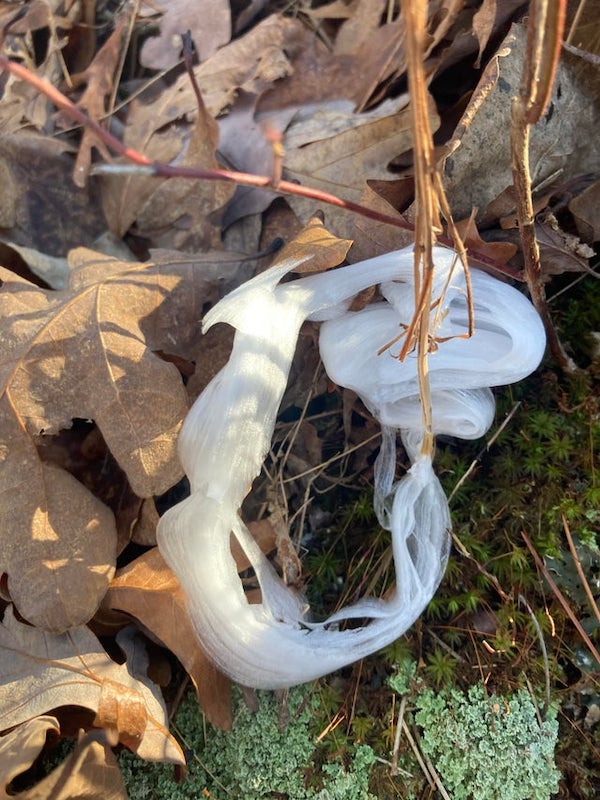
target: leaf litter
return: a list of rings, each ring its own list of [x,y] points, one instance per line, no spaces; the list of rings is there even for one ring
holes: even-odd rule
[[[0,695],[2,791],[14,796],[12,782],[32,764],[51,738],[61,736],[67,706],[87,709],[89,720],[74,753],[53,774],[16,795],[23,798],[68,797],[85,787],[91,797],[126,797],[111,748],[113,734],[144,758],[184,763],[181,751],[168,732],[168,717],[159,689],[146,675],[148,641],[173,654],[192,680],[207,718],[222,728],[232,724],[228,683],[205,658],[190,629],[179,587],[154,546],[157,510],[186,492],[175,448],[177,433],[190,403],[227,359],[232,335],[223,327],[200,337],[200,318],[223,292],[268,265],[252,253],[228,252],[223,241],[258,241],[269,234],[301,229],[320,206],[326,226],[313,221],[287,248],[288,255],[308,246],[317,271],[347,258],[352,262],[406,245],[412,233],[295,195],[282,199],[277,171],[280,158],[285,178],[359,202],[404,222],[412,222],[412,160],[402,19],[383,0],[296,7],[290,16],[272,12],[270,3],[255,2],[242,12],[222,0],[195,3],[173,0],[115,20],[90,13],[91,3],[30,3],[18,20],[9,6],[0,8],[0,24],[8,27],[3,52],[16,57],[37,76],[64,90],[95,121],[116,131],[126,145],[159,162],[206,169],[228,167],[269,177],[267,189],[131,173],[92,174],[108,153],[96,134],[78,131],[31,85],[4,72],[0,127],[0,173],[6,188],[0,207],[2,378],[0,445],[3,599],[8,603],[3,620]],[[432,125],[439,125],[440,163],[455,219],[463,218],[468,248],[519,271],[518,236],[501,222],[512,215],[510,158],[505,131],[526,42],[521,17],[527,4],[447,0],[430,4],[428,60]],[[548,282],[568,271],[589,272],[590,249],[598,241],[597,182],[576,179],[599,172],[595,122],[600,81],[583,39],[563,53],[549,113],[532,134],[532,172],[538,193],[537,228]],[[356,424],[362,411],[346,390],[344,423],[303,420],[292,446],[273,454],[269,487],[256,485],[243,508],[260,546],[292,575],[301,565],[290,546],[299,520],[312,527],[305,493],[315,486],[325,494],[354,469],[367,481],[372,462],[372,421]],[[301,406],[315,386],[314,332],[307,324],[286,396],[288,405]],[[91,631],[113,613],[116,630],[131,619],[142,633],[119,632],[126,661],[105,650]],[[181,27],[190,28],[199,60],[193,71],[203,97],[200,104],[181,61]],[[314,462],[332,449],[367,442],[346,458],[348,473],[324,472]],[[108,476],[80,464],[91,433]],[[104,255],[93,243],[110,230],[128,256]],[[288,432],[284,425],[275,440],[283,446]],[[252,570],[246,578],[251,598]]]

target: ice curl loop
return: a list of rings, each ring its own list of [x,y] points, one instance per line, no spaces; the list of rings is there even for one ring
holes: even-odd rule
[[[290,259],[249,281],[225,297],[205,316],[204,330],[221,321],[237,328],[230,360],[193,404],[180,435],[179,452],[192,489],[189,497],[165,513],[158,526],[158,546],[185,590],[191,619],[203,647],[223,671],[239,683],[258,688],[279,688],[309,681],[362,658],[394,641],[417,619],[433,595],[444,572],[448,554],[450,522],[448,504],[429,457],[420,454],[422,431],[416,360],[411,354],[402,364],[389,352],[375,354],[411,320],[414,310],[413,251],[409,248],[329,272],[280,283],[301,262]],[[328,375],[340,385],[354,389],[382,426],[382,444],[375,471],[375,507],[381,525],[391,531],[396,587],[386,599],[366,597],[330,616],[324,623],[312,623],[304,598],[283,583],[239,517],[239,509],[267,454],[301,324],[307,318],[321,320],[320,353]],[[440,344],[429,357],[434,432],[466,438],[483,436],[493,420],[494,402],[490,387],[518,381],[537,367],[545,346],[543,327],[531,303],[518,291],[477,270],[471,270],[476,328],[471,339],[457,338],[467,330],[467,304],[464,274],[453,251],[436,247],[433,297],[440,300],[431,315],[430,334]],[[255,570],[262,597],[260,604],[248,604],[230,549],[230,533],[235,535]],[[354,294],[377,283],[384,299],[358,312],[347,311]],[[412,464],[405,476],[395,483],[396,433],[400,432]],[[353,618],[361,624],[345,629],[340,623]]]

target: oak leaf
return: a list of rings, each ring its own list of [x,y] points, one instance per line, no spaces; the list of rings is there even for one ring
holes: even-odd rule
[[[51,731],[57,735],[61,732],[57,718],[50,716],[40,716],[29,720],[16,728],[0,737],[0,800],[7,800],[15,795],[7,792],[10,783],[19,775],[29,769],[44,747],[47,736]]]
[[[127,800],[128,797],[117,760],[105,736],[101,736],[98,732],[89,732],[82,737],[69,757],[42,780],[30,789],[16,795],[12,795],[12,800],[100,800]]]
[[[137,619],[148,631],[177,656],[192,679],[201,706],[208,719],[215,725],[223,729],[230,729],[232,722],[232,715],[229,679],[220,673],[200,648],[196,635],[188,618],[185,599],[179,583],[157,549],[150,550],[119,571],[111,583],[103,604],[104,608],[128,613]]]
[[[72,252],[70,281],[65,291],[45,291],[5,270],[0,270],[4,282],[0,290],[3,354],[0,364],[0,518],[3,534],[0,570],[8,574],[8,589],[21,614],[32,623],[57,632],[86,621],[95,613],[114,571],[116,536],[113,514],[69,473],[41,460],[38,449],[40,433],[47,436],[70,426],[73,418],[94,419],[112,453],[138,497],[148,497],[164,492],[183,475],[176,453],[176,437],[189,403],[177,369],[153,351],[189,356],[199,332],[198,323],[203,305],[212,298],[220,271],[227,275],[230,267],[193,264],[189,261],[171,265],[127,264],[83,249]]]
[[[284,165],[284,177],[354,202],[360,202],[367,180],[388,180],[395,176],[387,167],[394,158],[411,147],[410,114],[405,97],[383,102],[375,111],[357,115],[337,104],[325,105],[294,120],[286,132],[284,139],[286,154]],[[336,207],[327,207],[325,224],[336,236],[352,238],[354,227],[354,215]],[[315,201],[291,195],[287,201],[301,218],[314,211]],[[432,104],[431,108],[432,120],[436,117]]]
[[[95,712],[94,726],[116,732],[120,742],[146,760],[163,761],[184,765],[185,759],[178,744],[169,733],[166,709],[158,688],[147,679],[140,679],[140,653],[131,630],[126,629],[118,634],[117,641],[127,656],[126,664],[118,664],[111,660],[91,631],[84,625],[59,635],[52,635],[18,621],[9,605],[0,628],[0,728],[4,731],[62,706],[79,706]]]

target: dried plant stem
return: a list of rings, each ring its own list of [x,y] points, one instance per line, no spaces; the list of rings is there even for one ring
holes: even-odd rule
[[[583,628],[577,617],[562,593],[558,587],[526,534],[522,530],[521,535],[532,555],[538,568],[546,580],[555,596],[567,614],[595,660],[600,664],[600,654]]]
[[[411,101],[411,120],[413,144],[415,181],[415,203],[416,207],[414,280],[415,292],[415,314],[404,334],[404,343],[398,359],[403,360],[416,346],[418,375],[423,421],[424,436],[421,450],[423,454],[432,455],[434,442],[432,420],[431,397],[428,367],[428,354],[432,345],[430,318],[432,312],[433,246],[443,240],[441,214],[447,222],[452,247],[457,251],[465,273],[469,322],[466,337],[472,336],[474,326],[471,286],[465,247],[454,224],[439,172],[435,165],[433,136],[429,119],[429,99],[423,61],[426,48],[427,27],[427,5],[419,0],[401,0],[401,8],[404,19],[408,82]]]
[[[414,348],[416,339],[418,376],[424,433],[421,449],[422,454],[432,456],[434,443],[430,385],[428,367],[429,337],[429,325],[433,271],[433,248],[437,236],[442,230],[433,184],[435,169],[433,154],[433,137],[429,122],[428,99],[423,63],[427,16],[427,4],[413,0],[400,0],[405,23],[408,84],[411,101],[411,121],[415,170],[415,196],[416,212],[414,266],[415,314],[407,330],[403,346],[399,356],[402,361]]]
[[[399,709],[393,748],[391,765],[390,770],[390,776],[397,776],[399,771],[398,769],[399,747],[403,728],[407,699],[406,695],[404,695],[401,700]]]
[[[562,518],[563,526],[574,563],[591,608],[598,622],[600,622],[600,611],[594,597],[584,571],[574,543],[566,517],[562,513]]]
[[[549,348],[558,365],[566,372],[574,372],[578,368],[565,351],[550,317],[542,278],[539,247],[536,239],[529,157],[530,126],[540,120],[548,103],[556,71],[564,26],[565,0],[531,0],[527,42],[519,95],[512,100],[511,117],[511,148],[513,177],[517,198],[517,213],[524,260],[524,275],[533,303],[543,322],[546,332]]]

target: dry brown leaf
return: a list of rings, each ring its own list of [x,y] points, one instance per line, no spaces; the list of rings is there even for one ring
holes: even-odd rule
[[[540,249],[540,258],[542,273],[546,275],[562,274],[564,272],[592,272],[587,261],[595,255],[594,250],[584,243],[577,237],[562,230],[555,216],[549,212],[540,216],[539,222],[536,226],[536,235]]]
[[[128,800],[119,765],[107,739],[103,732],[89,732],[81,737],[74,750],[67,759],[34,787],[11,797],[19,800]]]
[[[600,181],[596,181],[585,189],[578,195],[571,200],[569,204],[569,209],[573,215],[578,232],[582,239],[589,244],[600,240]]]
[[[352,244],[351,240],[337,238],[325,228],[322,221],[314,216],[291,242],[284,246],[278,255],[278,260],[282,261],[286,259],[297,260],[308,257],[294,272],[300,273],[311,273],[325,271],[341,264]]]
[[[82,72],[70,76],[74,89],[86,83],[86,87],[77,104],[94,122],[100,122],[109,109],[107,102],[112,94],[116,71],[119,64],[123,45],[123,38],[126,22],[125,15],[117,24],[114,30],[97,53],[89,66]],[[111,160],[107,148],[87,126],[84,130],[73,172],[73,179],[76,186],[81,187],[85,186],[91,165],[93,147],[98,147],[107,160]]]
[[[352,102],[352,107],[363,108],[369,100],[373,103],[377,100],[371,96],[378,85],[401,75],[405,70],[405,58],[403,46],[403,25],[402,20],[373,29],[371,35],[358,42],[352,52],[334,53],[314,36],[307,38],[302,47],[288,53],[292,67],[288,75],[261,98],[258,108],[261,113],[289,107],[300,108],[304,106],[327,101],[346,99]],[[344,24],[350,25],[353,19]]]
[[[209,329],[206,333],[199,338],[194,354],[194,360],[196,365],[194,373],[188,382],[187,389],[192,400],[196,398],[227,362],[231,353],[235,331],[230,325],[218,324]]]
[[[220,218],[218,213],[233,195],[236,186],[220,181],[206,181],[175,178],[161,183],[138,211],[136,222],[137,232],[152,241],[154,247],[192,251],[200,251],[215,248],[220,244],[221,236]],[[204,169],[217,169],[220,165],[215,156],[219,135],[218,125],[202,105],[189,137],[177,159],[178,165]]]
[[[2,237],[14,244],[33,249],[50,256],[64,257],[70,248],[93,240],[107,228],[93,188],[79,189],[72,182],[72,162],[66,153],[66,146],[57,140],[22,132],[18,135],[0,137],[0,180],[3,190],[0,196],[0,226]]]
[[[595,277],[599,276],[589,267],[588,260],[594,255],[594,251],[577,237],[562,230],[553,215],[549,211],[546,215],[541,215],[535,225],[535,231],[540,251],[541,272],[545,280],[549,280],[551,276],[558,275],[568,272],[576,272],[586,273]],[[520,240],[518,229],[514,228],[496,231],[496,236],[508,242],[518,244]]]
[[[341,26],[335,40],[334,49],[335,54],[354,53],[366,41],[371,40],[380,27],[381,18],[388,4],[387,0],[361,0],[352,6],[352,13],[347,20]],[[330,12],[334,9],[329,8]]]
[[[478,44],[478,55],[474,67],[479,70],[483,54],[490,41],[491,37],[498,33],[502,25],[516,10],[525,5],[524,0],[504,0],[500,3],[495,0],[484,0],[481,6],[474,14],[472,24],[473,28],[473,32],[477,38]]]
[[[522,68],[522,58],[526,45],[526,31],[523,25],[515,24],[485,71],[455,134],[452,153],[445,159],[444,182],[454,216],[458,218],[468,217],[473,207],[483,209],[513,183],[509,136],[497,132],[510,130],[511,98],[518,95]],[[597,108],[600,101],[600,83],[598,69],[573,53],[562,50],[548,113],[539,124],[532,126],[529,151],[530,169],[534,189],[560,171],[562,182],[578,174],[600,172],[600,145],[597,135]]]
[[[159,515],[153,498],[147,498],[142,501],[137,519],[133,526],[131,540],[137,544],[148,547],[156,545],[156,528],[159,519]]]
[[[475,209],[468,219],[462,220],[456,223],[456,228],[467,250],[473,250],[487,256],[491,259],[500,263],[505,264],[517,253],[517,245],[509,242],[495,241],[484,241],[480,236],[474,219],[478,209]]]
[[[231,16],[229,0],[196,0],[192,3],[188,0],[161,0],[159,7],[164,13],[159,23],[160,35],[147,38],[142,47],[139,58],[141,65],[147,68],[159,70],[169,69],[180,60],[182,48],[180,36],[190,30],[200,62],[204,62],[220,47],[231,39]]]
[[[185,764],[183,753],[168,731],[168,720],[164,703],[157,687],[147,680],[140,680],[130,663],[140,656],[132,632],[126,629],[118,634],[117,641],[127,656],[126,664],[117,664],[110,659],[88,627],[80,626],[60,635],[52,635],[17,621],[10,606],[6,611],[0,630],[0,729],[5,730],[59,707],[73,705],[88,709],[96,713],[95,726],[117,731],[120,741],[144,759]]]
[[[353,236],[354,242],[349,254],[349,261],[353,263],[406,247],[414,241],[414,232],[396,227],[389,224],[357,216],[354,221],[354,227]],[[400,220],[403,216],[388,202],[368,185],[361,196],[361,203],[388,216],[395,216]],[[414,183],[410,179],[410,194],[414,196]]]
[[[232,718],[229,680],[219,672],[198,645],[195,633],[188,618],[184,595],[175,577],[164,561],[158,549],[154,548],[141,556],[118,572],[111,584],[103,604],[105,609],[122,611],[132,615],[154,636],[177,656],[192,679],[198,695],[199,702],[208,719],[215,725],[224,729],[231,728]]]
[[[189,403],[177,369],[153,353],[154,349],[189,356],[197,338],[202,307],[212,297],[221,268],[204,265],[203,271],[191,263],[130,265],[83,249],[71,253],[70,288],[60,292],[43,291],[3,269],[0,296],[4,356],[0,371],[0,457],[0,512],[4,541],[0,559],[0,570],[8,574],[8,588],[23,617],[54,632],[85,622],[94,614],[114,570],[116,538],[113,514],[70,474],[40,460],[36,444],[40,432],[48,435],[70,426],[73,417],[95,420],[111,452],[140,498],[162,493],[182,476],[176,452],[176,436]]]
[[[334,134],[332,118],[328,118],[322,125],[316,126],[313,118],[293,123],[286,133],[284,141],[286,153],[284,174],[287,178],[359,203],[367,180],[372,179],[390,180],[394,175],[387,167],[394,157],[411,147],[410,114],[408,109],[398,110],[405,100],[401,98],[391,102],[387,101],[373,112],[360,115],[352,114]],[[355,216],[333,206],[325,209],[326,227],[339,237],[352,238]],[[296,213],[302,218],[314,212],[315,202],[291,196],[288,201]]]
[[[296,112],[296,108],[287,108],[281,111],[274,111],[264,115],[262,119],[254,119],[258,95],[240,91],[234,105],[229,114],[219,119],[219,155],[232,170],[274,176],[274,156],[273,145],[267,136],[267,131],[283,132]],[[234,197],[228,205],[223,220],[223,225],[227,227],[244,216],[260,213],[266,209],[277,195],[276,190],[241,186],[237,186]]]
[[[259,93],[292,70],[285,52],[295,52],[307,38],[306,28],[297,20],[271,15],[248,33],[218,51],[194,70],[209,116],[216,118],[232,105],[240,89],[253,93]],[[184,152],[184,141],[189,140],[192,123],[184,124],[183,120],[193,119],[198,115],[197,100],[188,77],[185,73],[170,87],[161,92],[150,102],[135,101],[130,105],[123,136],[125,144],[136,149],[152,159],[169,162]],[[102,202],[110,228],[121,237],[136,219],[139,210],[155,191],[160,179],[153,177],[127,176],[103,177]]]
[[[40,716],[31,719],[0,737],[0,800],[9,800],[9,798],[14,797],[14,793],[8,794],[7,789],[14,778],[29,769],[44,747],[48,733],[52,732],[57,735],[61,732],[57,718],[50,716]]]

